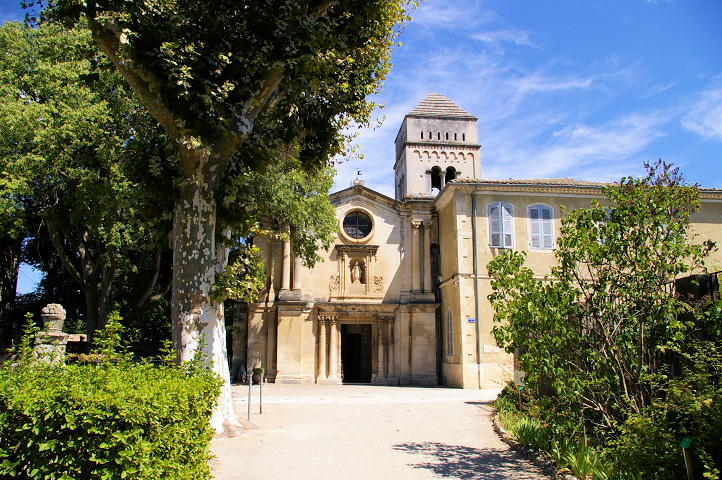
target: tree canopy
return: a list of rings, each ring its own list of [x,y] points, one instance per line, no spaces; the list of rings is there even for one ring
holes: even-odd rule
[[[215,241],[218,228],[218,190],[238,149],[249,139],[258,124],[260,144],[297,152],[296,159],[303,167],[321,167],[329,164],[329,156],[342,148],[340,129],[351,121],[369,122],[372,105],[366,101],[367,95],[378,90],[389,67],[390,50],[409,9],[416,3],[408,0],[325,0],[305,1],[257,0],[248,2],[179,0],[112,0],[108,1],[46,0],[28,3],[46,6],[40,17],[72,25],[85,18],[96,42],[148,110],[160,124],[176,152],[180,172],[176,179],[173,237],[173,342],[181,361],[190,360],[206,336],[208,354],[226,382],[217,414],[213,421],[216,429],[231,428],[236,420],[231,408],[222,303],[213,300],[212,287],[227,261],[227,248]],[[236,157],[243,167],[258,169],[259,157]]]
[[[162,252],[167,252],[167,237],[170,227],[172,200],[168,172],[174,168],[168,161],[167,143],[156,123],[135,100],[122,78],[98,51],[87,28],[80,24],[70,31],[50,23],[32,29],[14,22],[0,27],[1,63],[0,92],[0,161],[2,167],[0,199],[3,203],[0,219],[4,235],[27,239],[30,246],[43,244],[53,249],[60,264],[85,295],[87,332],[91,338],[97,328],[103,328],[110,307],[118,307],[121,301],[113,291],[113,284],[119,276],[136,286],[133,303],[143,303],[149,296],[155,284]],[[48,266],[31,253],[25,259],[41,267]]]

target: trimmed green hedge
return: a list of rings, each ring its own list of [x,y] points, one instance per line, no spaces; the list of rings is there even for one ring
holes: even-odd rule
[[[25,361],[16,367],[0,365],[0,478],[59,479],[164,479],[209,479],[209,444],[213,434],[209,420],[220,391],[220,379],[199,362],[192,362],[181,367],[128,362],[127,357],[94,365],[52,365],[35,361]]]

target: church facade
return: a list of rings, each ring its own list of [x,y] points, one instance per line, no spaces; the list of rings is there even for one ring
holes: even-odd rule
[[[267,262],[267,288],[260,302],[248,305],[246,322],[240,322],[233,339],[232,373],[242,366],[265,368],[269,381],[284,383],[361,383],[403,385],[443,385],[466,388],[486,388],[500,386],[513,377],[513,358],[495,345],[491,332],[493,312],[487,298],[491,290],[486,264],[507,249],[527,250],[527,265],[541,275],[547,274],[554,261],[553,251],[564,205],[568,209],[589,207],[591,199],[603,200],[600,183],[561,179],[529,180],[482,180],[477,119],[440,94],[431,93],[405,117],[395,141],[395,199],[376,192],[359,182],[330,196],[340,226],[336,241],[312,270],[303,267],[299,259],[293,258],[288,241],[267,239],[259,245]],[[702,189],[702,207],[692,227],[699,238],[721,239],[722,190]],[[710,270],[722,270],[722,258],[717,254],[710,259]]]

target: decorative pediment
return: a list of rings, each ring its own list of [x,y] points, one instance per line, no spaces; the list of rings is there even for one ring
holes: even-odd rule
[[[379,245],[346,245],[338,244],[334,246],[339,255],[351,256],[364,256],[375,257],[379,248]]]

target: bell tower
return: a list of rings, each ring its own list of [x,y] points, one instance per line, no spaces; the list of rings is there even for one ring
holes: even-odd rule
[[[395,140],[395,199],[401,200],[408,196],[435,196],[447,182],[456,178],[480,178],[480,147],[478,143],[477,118],[465,111],[441,94],[433,92],[425,97],[411,112],[406,115]]]

